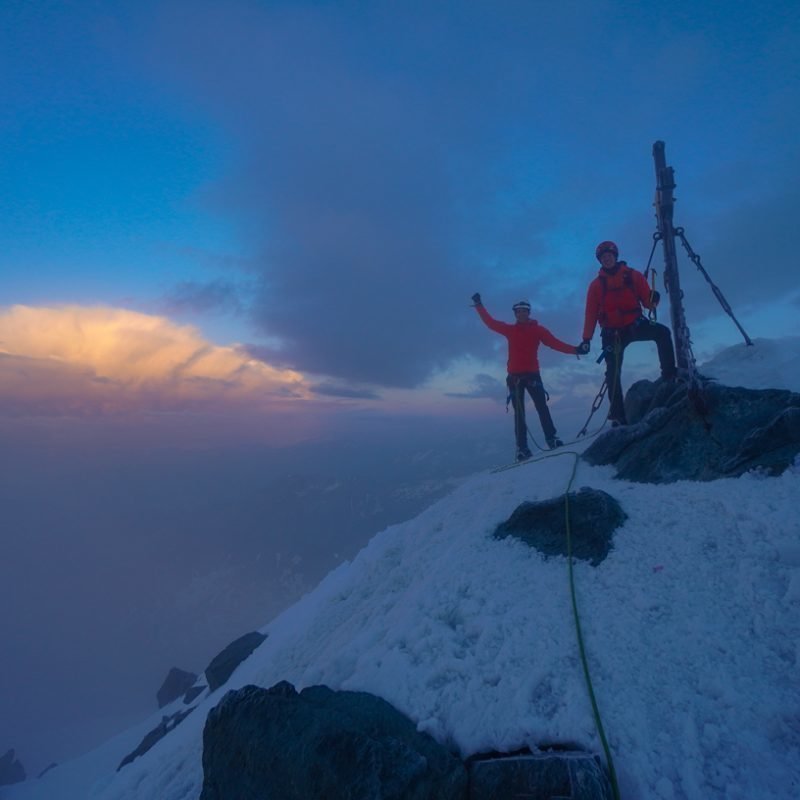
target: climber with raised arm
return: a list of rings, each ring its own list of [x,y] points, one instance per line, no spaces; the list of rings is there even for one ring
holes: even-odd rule
[[[525,300],[515,303],[512,309],[515,316],[515,323],[502,322],[493,318],[483,306],[480,294],[476,293],[472,297],[476,311],[487,327],[505,337],[508,343],[507,384],[514,411],[517,462],[527,460],[532,455],[528,445],[525,412],[525,393],[530,394],[538,414],[547,445],[551,449],[562,446],[563,442],[559,439],[547,403],[547,396],[541,378],[538,357],[538,349],[541,343],[559,352],[575,355],[579,349],[558,339],[547,328],[530,318],[531,305]]]

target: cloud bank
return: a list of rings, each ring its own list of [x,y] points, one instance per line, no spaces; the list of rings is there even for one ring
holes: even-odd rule
[[[211,412],[242,410],[261,412],[282,408],[310,397],[304,377],[295,371],[276,368],[252,358],[241,348],[216,346],[208,342],[191,326],[178,326],[166,318],[116,308],[71,306],[59,308],[39,308],[16,306],[0,311],[0,413],[7,415],[52,415],[79,416],[127,414],[138,412],[206,411]]]

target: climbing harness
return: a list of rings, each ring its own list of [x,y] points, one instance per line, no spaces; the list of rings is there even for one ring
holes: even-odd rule
[[[513,380],[515,392],[509,391],[506,398],[506,413],[508,413],[509,404],[510,406],[514,398],[520,399],[517,397],[516,390],[524,383],[527,387],[528,383],[517,377]],[[540,377],[539,379],[530,382],[530,386],[540,386],[543,390],[546,401],[550,401],[550,396],[544,386],[543,382]],[[524,401],[524,389],[523,387],[522,398]]]

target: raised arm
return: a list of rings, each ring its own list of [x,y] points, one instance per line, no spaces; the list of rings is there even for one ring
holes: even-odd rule
[[[506,335],[507,331],[512,327],[510,324],[496,320],[487,312],[478,295],[478,299],[476,301],[474,306],[484,324],[492,330],[502,335]]]

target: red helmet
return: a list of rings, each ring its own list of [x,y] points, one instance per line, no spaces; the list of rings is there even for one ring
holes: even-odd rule
[[[611,252],[615,258],[618,258],[619,253],[617,245],[611,241],[604,241],[597,245],[595,253],[597,259],[600,260],[601,255],[605,252]]]

